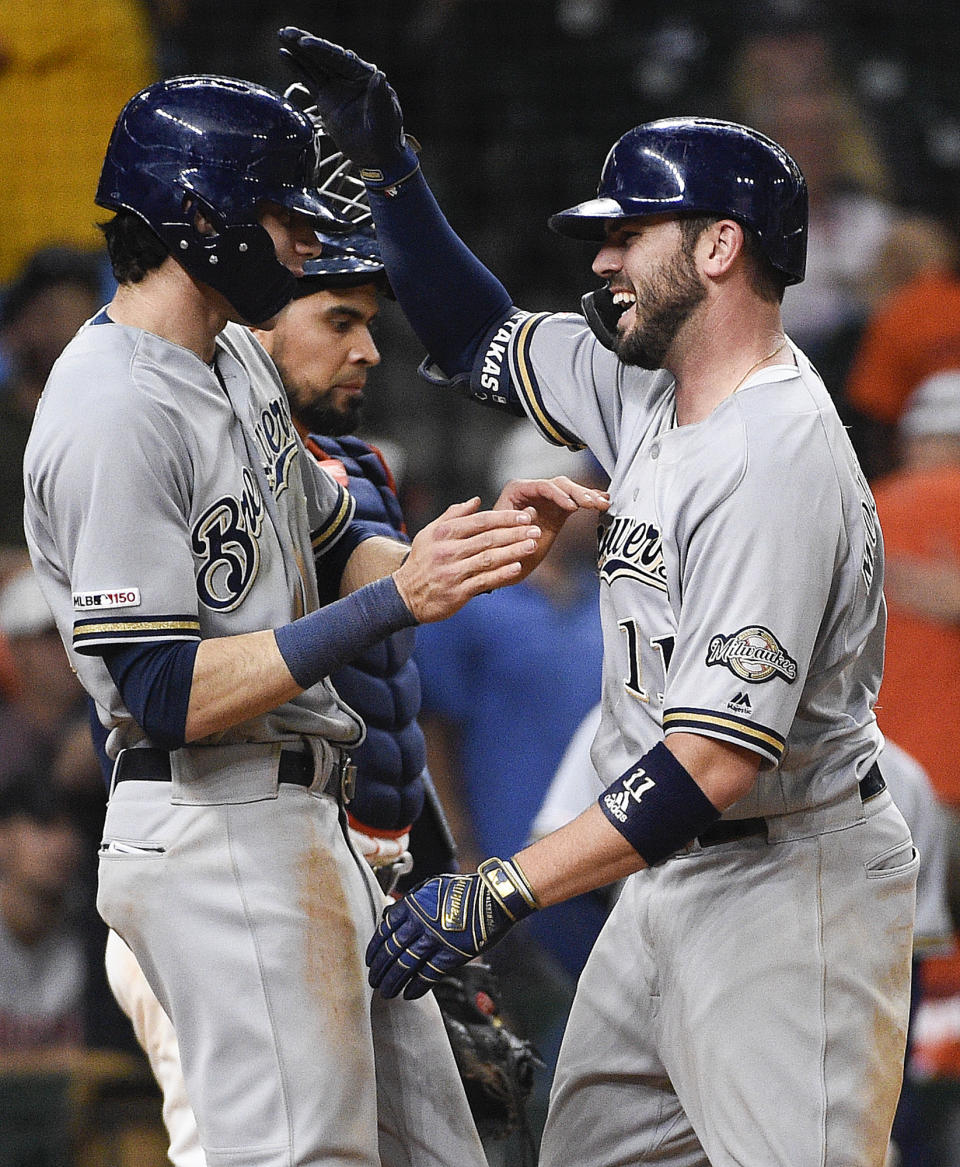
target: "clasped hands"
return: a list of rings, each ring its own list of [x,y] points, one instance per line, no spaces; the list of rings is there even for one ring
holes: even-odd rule
[[[393,573],[398,592],[419,623],[437,622],[454,614],[473,596],[521,581],[542,561],[567,518],[579,509],[606,510],[610,501],[606,492],[580,486],[564,475],[551,479],[515,480],[507,484],[491,511],[482,511],[479,497],[453,505],[416,535],[405,562]]]

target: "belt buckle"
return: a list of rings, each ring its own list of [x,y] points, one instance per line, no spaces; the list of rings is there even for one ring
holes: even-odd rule
[[[354,797],[356,786],[357,767],[352,763],[350,755],[341,752],[336,766],[336,770],[339,790],[343,804],[348,804]]]

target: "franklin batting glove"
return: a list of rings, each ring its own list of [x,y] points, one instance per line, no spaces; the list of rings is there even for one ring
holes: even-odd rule
[[[384,997],[393,998],[402,990],[406,1000],[423,996],[447,974],[493,946],[513,924],[532,913],[539,905],[516,861],[489,858],[480,865],[476,874],[444,874],[424,881],[395,904],[388,907],[366,953],[370,982]]]
[[[365,184],[375,187],[394,187],[417,171],[419,165],[413,142],[404,135],[402,113],[396,94],[381,71],[349,50],[289,25],[279,31],[280,53],[290,61],[310,90],[325,130],[344,154],[359,166]]]

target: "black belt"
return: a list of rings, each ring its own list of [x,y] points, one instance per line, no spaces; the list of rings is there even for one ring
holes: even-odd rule
[[[146,781],[171,781],[170,754],[166,751],[151,747],[125,749],[118,757],[115,769],[114,784],[131,780]],[[312,753],[285,749],[280,752],[277,781],[310,788],[314,778],[314,763]],[[350,766],[348,757],[342,755],[341,763],[333,767],[325,789],[331,793],[343,792],[344,801],[348,801],[351,793],[350,784],[354,767]]]
[[[767,837],[767,821],[761,817],[734,820],[719,820],[696,838],[701,847],[708,847],[754,836]],[[878,765],[875,761],[859,784],[860,801],[865,802],[883,792],[887,787]]]

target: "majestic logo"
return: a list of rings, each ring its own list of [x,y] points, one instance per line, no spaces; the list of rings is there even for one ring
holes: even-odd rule
[[[198,596],[206,607],[219,611],[229,611],[237,607],[247,595],[259,569],[260,557],[258,537],[262,529],[264,509],[263,499],[251,472],[246,466],[242,472],[244,484],[240,499],[227,495],[213,503],[199,518],[192,532],[192,550],[202,560],[196,579]]]
[[[727,704],[728,711],[746,714],[752,713],[752,704],[748,694],[743,691],[739,691]]]
[[[743,680],[754,683],[762,683],[778,675],[791,684],[797,677],[797,663],[783,649],[772,632],[761,626],[744,627],[730,636],[722,634],[712,637],[706,656],[706,665],[723,665]]]
[[[264,471],[275,497],[279,497],[288,487],[291,470],[298,453],[296,438],[287,406],[279,399],[275,399],[269,406],[261,411],[260,418],[254,428],[255,437],[261,452]]]
[[[600,578],[608,582],[624,577],[632,578],[665,593],[667,589],[665,569],[662,556],[662,533],[656,525],[627,515],[619,515],[611,519],[608,514],[602,521],[598,547],[598,565]]]

